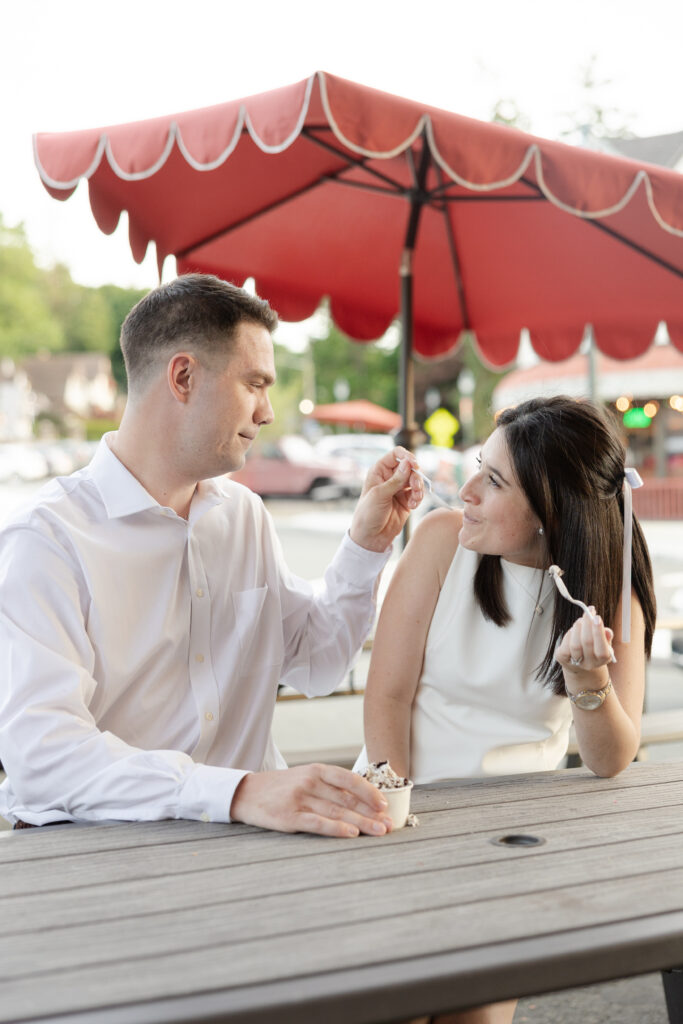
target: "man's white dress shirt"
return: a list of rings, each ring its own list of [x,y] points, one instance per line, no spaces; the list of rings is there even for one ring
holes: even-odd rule
[[[30,507],[15,516],[0,534],[0,755],[8,777],[0,788],[0,815],[34,824],[73,819],[132,820],[175,818],[228,821],[233,792],[246,772],[286,767],[270,736],[278,683],[284,683],[309,696],[329,693],[339,684],[373,623],[375,579],[388,558],[359,548],[347,535],[327,571],[320,593],[287,570],[271,518],[259,498],[233,481],[199,483],[187,521],[153,499],[110,450],[105,437],[88,468],[49,483]]]

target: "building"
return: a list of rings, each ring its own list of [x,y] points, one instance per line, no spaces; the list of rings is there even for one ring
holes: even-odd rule
[[[76,431],[81,421],[89,419],[114,416],[117,402],[117,391],[111,368],[110,356],[95,352],[70,353],[48,354],[25,359],[20,367],[29,380],[36,402],[36,417],[52,421],[59,430]]]

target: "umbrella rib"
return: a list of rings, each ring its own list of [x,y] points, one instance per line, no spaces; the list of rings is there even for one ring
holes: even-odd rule
[[[459,256],[453,226],[450,219],[448,208],[443,206],[442,211],[446,224],[446,233],[451,254],[452,263],[455,277],[457,293],[463,319],[463,324],[466,330],[471,330],[471,324],[464,289]],[[438,176],[443,184],[441,168],[437,168]]]
[[[183,259],[199,248],[227,235],[233,231],[286,204],[317,187],[323,182],[333,181],[336,176],[333,172],[302,187],[258,209],[234,222],[194,242],[175,254],[177,258]],[[336,173],[341,174],[343,169]]]
[[[474,195],[450,196],[442,194],[438,198],[440,202],[449,203],[474,202],[525,202],[530,201],[534,202],[543,201],[547,198],[542,195],[524,195],[514,196],[492,195]]]
[[[405,196],[409,193],[407,189],[391,188],[383,187],[379,185],[363,183],[358,181],[348,180],[341,177],[325,176],[320,180],[331,182],[335,184],[351,187],[365,191],[373,192],[390,196]]]
[[[405,190],[403,186],[388,175],[384,174],[376,169],[368,166],[365,158],[359,159],[337,148],[337,147],[313,134],[309,129],[304,128],[301,133],[310,141],[329,152],[347,162],[348,167],[356,167],[377,178],[387,183],[397,190],[403,192]]]
[[[683,279],[683,269],[679,268],[640,245],[621,235],[620,233],[596,219],[589,219],[588,222],[591,226],[599,229],[626,246],[660,266],[668,270],[678,277]]]
[[[630,240],[597,218],[585,217],[582,219],[593,227],[602,231],[614,239],[663,268],[668,270],[678,277],[683,277],[683,270],[679,268],[637,243]],[[521,180],[542,195],[541,191],[538,185],[522,176]]]

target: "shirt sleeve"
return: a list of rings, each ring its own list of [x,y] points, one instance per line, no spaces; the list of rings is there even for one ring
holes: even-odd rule
[[[8,777],[0,790],[0,813],[13,822],[18,818],[35,825],[61,820],[156,820],[170,817],[230,822],[229,810],[234,792],[245,771],[196,764],[186,753],[170,750],[143,750],[130,745],[110,732],[100,731],[89,709],[98,684],[94,674],[96,657],[86,629],[90,598],[75,559],[56,540],[26,525],[6,529],[0,537],[0,676],[4,682],[0,699],[0,757]]]
[[[391,546],[381,554],[359,547],[346,533],[320,584],[316,586],[292,574],[285,564],[272,520],[267,516],[271,543],[278,552],[281,609],[285,650],[281,683],[290,686],[306,696],[317,696],[330,693],[342,682],[373,625],[376,613],[376,592],[381,573],[391,554]]]

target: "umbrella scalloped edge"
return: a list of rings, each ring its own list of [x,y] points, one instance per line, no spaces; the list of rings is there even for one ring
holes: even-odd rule
[[[670,222],[661,213],[656,205],[650,171],[634,167],[634,174],[625,190],[607,206],[592,210],[566,202],[548,186],[543,161],[543,140],[528,135],[529,143],[516,169],[497,180],[484,182],[468,179],[449,163],[438,147],[431,113],[418,113],[420,107],[414,103],[417,119],[410,130],[388,150],[372,149],[347,136],[341,129],[333,109],[329,85],[339,80],[318,70],[305,81],[304,95],[297,115],[280,141],[267,142],[255,127],[249,111],[249,97],[240,103],[233,133],[229,143],[210,160],[200,161],[191,153],[176,118],[169,119],[165,143],[161,151],[147,167],[132,171],[125,170],[114,156],[110,135],[106,129],[100,132],[70,133],[72,137],[80,134],[90,138],[88,153],[82,159],[83,166],[64,178],[55,177],[45,165],[40,153],[41,134],[34,136],[34,159],[41,178],[49,193],[58,198],[67,198],[82,178],[89,179],[95,174],[105,154],[112,171],[122,180],[136,181],[151,177],[163,167],[176,144],[187,163],[197,171],[210,171],[224,163],[235,149],[245,127],[253,141],[264,153],[276,153],[284,151],[295,142],[304,126],[315,84],[319,84],[321,104],[330,127],[339,142],[356,154],[373,159],[389,159],[407,150],[424,130],[433,159],[454,183],[473,192],[484,192],[504,188],[518,181],[532,165],[538,186],[548,201],[567,213],[586,219],[602,219],[618,212],[626,206],[640,187],[644,188],[648,206],[654,219],[661,229],[678,237],[683,237],[683,227]],[[585,150],[586,158],[624,162],[617,158]],[[515,132],[515,139],[523,138],[522,133]],[[567,145],[560,143],[548,143],[554,147]],[[566,146],[571,151],[577,147]]]

